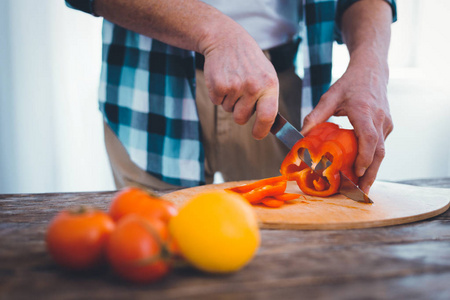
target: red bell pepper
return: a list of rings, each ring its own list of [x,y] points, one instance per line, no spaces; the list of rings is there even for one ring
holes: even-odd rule
[[[252,204],[256,204],[261,202],[261,200],[267,197],[283,194],[285,190],[287,185],[287,179],[283,176],[279,176],[263,179],[247,184],[226,189],[240,194]]]
[[[261,200],[261,203],[266,206],[273,208],[277,208],[282,206],[285,202],[286,201],[281,200],[277,200],[277,199],[270,197],[264,198],[266,199]]]
[[[339,191],[340,183],[340,171],[357,185],[358,178],[355,174],[353,168],[357,153],[357,141],[353,130],[342,129],[336,124],[325,122],[316,126],[302,139],[297,142],[285,158],[281,166],[280,171],[288,180],[295,180],[300,188],[305,194],[323,197],[333,195]],[[312,171],[299,157],[299,151],[302,151],[307,148],[310,153],[313,163],[317,164],[321,159],[323,155],[331,162],[330,166],[324,170],[321,176]]]

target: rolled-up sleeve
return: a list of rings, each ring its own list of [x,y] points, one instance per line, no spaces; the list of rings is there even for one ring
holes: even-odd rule
[[[90,14],[94,16],[99,16],[95,13],[94,8],[94,0],[65,0],[66,5],[70,8],[82,11],[86,13]]]
[[[340,27],[341,23],[341,20],[344,13],[349,7],[360,0],[338,0],[337,2],[335,20],[336,23],[335,28],[335,39],[339,44],[343,43],[341,31]],[[394,0],[382,0],[388,3],[391,7],[392,11],[392,20],[394,23],[397,19],[397,10],[396,1]]]

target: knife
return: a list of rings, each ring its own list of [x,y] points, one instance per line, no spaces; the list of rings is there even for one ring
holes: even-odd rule
[[[278,113],[270,131],[273,134],[290,149],[301,139],[304,137],[299,131],[282,116]],[[374,202],[356,185],[345,175],[340,171],[341,179],[341,184],[339,190],[340,193],[357,202],[372,203]],[[308,149],[302,149],[304,150],[299,152],[299,158],[303,161],[316,173],[321,176],[323,171],[332,163],[325,157],[323,157],[315,167]]]

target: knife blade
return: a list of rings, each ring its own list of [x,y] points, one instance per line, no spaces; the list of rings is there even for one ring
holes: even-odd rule
[[[278,113],[270,131],[273,134],[290,149],[296,144],[296,142],[305,137],[291,124],[279,113]],[[302,150],[299,154],[300,159],[303,161],[311,168],[313,163],[308,150],[306,149]]]
[[[341,179],[341,183],[340,187],[339,192],[349,198],[358,202],[369,203],[373,203],[373,201],[369,198],[370,197],[366,194],[356,185],[345,175],[340,171]]]
[[[301,139],[305,137],[291,124],[278,112],[270,131],[273,134],[290,149]],[[373,201],[356,185],[345,175],[340,171],[341,179],[341,183],[339,192],[349,198],[358,202],[373,203]],[[314,172],[321,176],[323,171],[332,163],[324,156],[314,167],[314,163],[312,160],[308,149],[304,149],[298,153],[300,159],[306,163]]]
[[[340,185],[339,192],[349,198],[358,202],[369,203],[373,203],[373,201],[356,185],[343,173],[340,170],[340,174],[341,180]],[[328,167],[331,163],[324,155],[321,160],[322,164],[321,166],[317,167],[313,170],[317,173],[318,172],[322,173],[324,169],[320,169],[324,166]]]
[[[278,112],[273,125],[272,126],[270,131],[281,141],[290,149],[296,144],[296,142],[305,137],[291,124]],[[314,166],[314,164],[312,160],[308,149],[304,149],[298,153],[301,160],[305,162],[310,168],[320,175],[321,175],[321,171],[325,170],[331,163],[324,156],[318,164]]]

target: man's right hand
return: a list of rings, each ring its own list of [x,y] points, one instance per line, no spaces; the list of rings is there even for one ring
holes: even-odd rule
[[[279,88],[277,75],[273,66],[252,38],[242,29],[238,29],[238,34],[233,34],[224,30],[225,36],[205,51],[205,82],[208,89],[210,98],[214,104],[222,106],[224,110],[233,114],[234,121],[241,125],[247,123],[254,112],[256,116],[252,133],[254,138],[261,139],[268,134],[278,111],[278,98]]]
[[[256,117],[252,132],[255,139],[261,139],[268,134],[273,123],[278,109],[278,79],[274,68],[251,36],[238,24],[230,18],[211,6],[197,0],[167,0],[163,1],[153,0],[96,0],[94,10],[106,19],[128,29],[180,48],[191,50],[201,53],[205,56],[205,79],[212,102],[217,105],[222,105],[225,110],[233,113],[234,120],[239,124],[245,124],[255,112]]]

